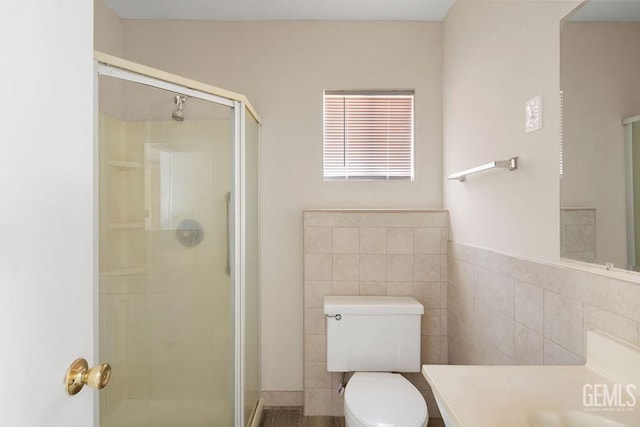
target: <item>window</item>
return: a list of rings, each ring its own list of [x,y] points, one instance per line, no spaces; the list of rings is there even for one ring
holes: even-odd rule
[[[413,153],[413,109],[414,91],[358,91],[324,90],[324,180],[414,180]]]

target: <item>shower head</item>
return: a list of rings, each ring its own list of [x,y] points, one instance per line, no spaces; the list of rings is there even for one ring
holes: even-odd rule
[[[175,103],[177,107],[175,111],[174,110],[171,116],[173,120],[180,121],[180,122],[184,121],[183,104],[187,100],[187,96],[176,95],[174,99],[174,103]]]

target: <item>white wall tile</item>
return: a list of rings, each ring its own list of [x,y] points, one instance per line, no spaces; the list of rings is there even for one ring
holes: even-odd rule
[[[356,254],[334,254],[332,259],[333,263],[332,262],[333,281],[346,281],[359,280],[360,276],[360,256]]]
[[[357,224],[361,227],[388,227],[389,218],[394,216],[394,213],[363,212],[365,213],[358,213],[358,220]]]
[[[511,278],[500,275],[494,275],[490,288],[493,293],[493,297],[491,300],[492,307],[513,319],[514,318],[515,288],[515,280]]]
[[[305,388],[316,389],[331,388],[331,374],[327,370],[326,362],[305,362],[305,371],[304,378]]]
[[[495,274],[489,269],[477,266],[478,265],[472,265],[473,296],[487,303],[491,303],[492,298],[493,296],[490,288]]]
[[[564,240],[566,253],[579,252],[581,253],[586,252],[593,254],[595,253],[596,245],[596,241],[595,224],[582,224],[578,225],[565,225],[564,227],[565,236]]]
[[[360,257],[360,280],[367,281],[387,281],[387,268],[386,255],[382,254],[362,254]]]
[[[446,254],[441,254],[440,256],[439,254],[440,262],[440,281],[445,282],[449,281],[448,276],[448,270],[449,272],[448,263],[448,258]]]
[[[326,324],[324,312],[323,308],[305,308],[304,313],[304,334],[326,334]]]
[[[319,335],[305,334],[305,347],[304,351],[305,357],[305,361],[326,362],[326,335]]]
[[[333,227],[333,254],[355,254],[359,253],[359,228],[355,227]]]
[[[326,214],[321,212],[309,211],[303,211],[303,223],[305,227],[312,226],[329,226],[333,225],[329,220]]]
[[[326,415],[331,413],[331,394],[333,390],[329,388],[315,389],[305,388],[304,395],[304,415],[307,416]]]
[[[474,299],[472,293],[470,293],[455,287],[450,287],[447,292],[447,308],[451,314],[455,315],[459,320],[471,327],[474,316],[473,317],[474,307]]]
[[[438,364],[447,363],[441,351],[441,342],[440,337],[436,336],[431,336],[423,335],[421,338],[421,364]]]
[[[259,395],[264,399],[264,403],[266,407],[276,407],[299,406],[303,406],[304,402],[304,395],[302,391],[268,391],[262,390]]]
[[[424,313],[421,320],[421,331],[422,335],[441,336],[441,309],[425,309]]]
[[[528,260],[520,258],[514,257],[509,257],[511,266],[511,274],[508,276],[514,279],[528,283],[536,284],[539,280],[539,272],[538,263]]]
[[[511,365],[515,364],[515,359],[509,356],[502,351],[494,345],[489,344],[483,349],[479,351],[484,355],[486,361],[485,363],[489,365]]]
[[[543,332],[543,292],[542,288],[522,282],[516,282],[515,287],[515,320],[540,334]]]
[[[474,271],[473,264],[457,260],[449,262],[448,267],[449,272],[448,283],[453,287],[469,287],[468,291],[472,296],[474,292],[473,287]]]
[[[515,320],[492,308],[491,335],[493,344],[503,353],[511,359],[515,359]]]
[[[356,296],[359,295],[359,281],[334,281],[332,285],[332,295]]]
[[[551,292],[544,291],[544,336],[579,356],[584,356],[584,340],[583,303]]]
[[[591,281],[587,283],[588,289],[585,293],[583,301],[592,306],[638,321],[640,321],[640,285],[616,279],[598,275],[594,275]]]
[[[359,239],[360,253],[365,254],[385,254],[387,245],[387,227],[361,227],[359,230]]]
[[[439,308],[443,307],[441,297],[442,292],[446,285],[441,282],[413,282],[413,296],[421,302],[425,308]],[[444,305],[446,307],[446,301]]]
[[[413,280],[420,281],[441,281],[441,257],[437,255],[414,254],[414,265]]]
[[[442,229],[433,227],[420,227],[415,229],[415,244],[414,249],[415,253],[426,254],[437,254],[444,253],[441,251],[442,245]]]
[[[446,282],[440,282],[440,299],[441,301],[440,306],[441,308],[445,308],[447,307],[447,303],[448,283]]]
[[[360,281],[360,295],[371,296],[383,296],[387,295],[387,282],[381,281]]]
[[[495,273],[483,267],[474,266],[473,272],[474,276],[474,291],[477,298],[486,302],[494,308],[500,311],[510,317],[514,318],[514,280],[501,274]]]
[[[584,296],[588,296],[590,284],[593,280],[593,275],[583,271],[566,268],[560,268],[556,274],[549,274],[549,270],[541,270],[541,274],[544,274],[546,281],[541,283],[542,287],[546,290],[580,301],[586,301]]]
[[[404,281],[411,282],[413,281],[414,267],[414,255],[388,254],[386,258],[387,266],[387,280],[392,281]]]
[[[387,284],[387,296],[413,296],[413,282],[393,282],[389,281]]]
[[[414,228],[408,227],[387,228],[387,243],[386,254],[413,254],[414,250]]]
[[[305,281],[304,292],[304,307],[323,307],[324,297],[332,294],[332,281]]]
[[[305,280],[332,280],[332,268],[333,262],[331,254],[305,254],[304,259],[304,276]]]
[[[473,305],[473,317],[472,328],[477,335],[487,340],[491,341],[492,337],[492,309],[490,305],[476,298]]]
[[[389,227],[441,227],[448,226],[448,212],[444,211],[437,211],[424,213],[420,212],[396,213],[389,215],[388,224]]]
[[[474,259],[472,255],[472,247],[456,243],[457,242],[450,241],[448,245],[448,254],[451,258],[468,263],[474,263]],[[491,251],[487,251],[489,258],[492,263],[492,256],[493,256]],[[488,266],[482,266],[485,267],[490,267]]]
[[[516,321],[515,326],[515,363],[521,365],[543,365],[543,339],[542,335]]]
[[[305,227],[304,234],[304,253],[332,253],[332,243],[333,239],[332,234],[332,227]]]
[[[543,343],[544,349],[544,354],[543,359],[544,365],[581,365],[585,363],[584,358],[566,349],[550,340],[545,338]]]
[[[494,363],[513,359],[513,363],[575,364],[584,362],[584,333],[589,329],[598,328],[632,343],[640,341],[638,319],[640,315],[640,286],[625,281],[570,268],[539,263],[451,242],[449,246],[449,280],[447,286],[447,333],[450,346],[450,363]],[[489,340],[483,333],[489,311],[488,306],[492,307],[491,320],[496,323],[489,328],[492,334]],[[510,357],[511,316],[516,319],[513,329],[513,358]],[[510,315],[510,299],[513,298],[513,315]],[[514,279],[512,298],[510,291],[511,283]],[[497,281],[501,278],[507,278],[502,284]],[[501,315],[507,315],[497,322]]]
[[[592,330],[599,330],[628,342],[635,344],[639,344],[638,329],[638,322],[628,318],[587,305],[584,305],[584,323],[585,331]]]
[[[446,309],[441,309],[441,336],[447,336],[448,334],[448,310]]]
[[[388,222],[387,213],[383,212],[366,212],[325,210],[327,211],[304,211],[304,226],[323,226],[346,227],[360,227],[365,226],[386,227]]]
[[[330,415],[336,417],[344,417],[344,395],[339,395],[334,389],[332,394],[331,392],[331,411]]]

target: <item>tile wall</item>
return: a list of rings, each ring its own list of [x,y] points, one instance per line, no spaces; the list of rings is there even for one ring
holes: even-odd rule
[[[305,415],[343,415],[343,401],[336,391],[340,378],[340,373],[329,373],[326,368],[326,340],[325,319],[322,307],[324,295],[369,295],[414,296],[425,306],[422,326],[421,363],[447,363],[447,264],[448,212],[439,210],[386,211],[382,210],[349,211],[327,210],[304,210],[304,397]],[[438,412],[428,385],[420,373],[405,374],[423,393],[429,405],[430,417],[438,417]]]
[[[561,226],[560,231],[561,257],[568,258],[588,262],[593,262],[596,258],[596,212],[595,208],[561,208],[560,213]]]
[[[448,343],[449,364],[509,364],[560,365],[581,364],[585,362],[586,330],[598,329],[632,343],[640,345],[640,285],[631,282],[565,266],[540,263],[468,246],[450,243],[448,269]]]

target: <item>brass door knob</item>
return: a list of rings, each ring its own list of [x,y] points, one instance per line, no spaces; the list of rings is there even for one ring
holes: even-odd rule
[[[111,366],[107,363],[97,365],[89,369],[87,361],[83,358],[79,358],[72,362],[67,372],[65,379],[65,389],[68,395],[75,395],[86,385],[94,389],[99,390],[105,387],[109,382],[111,375]]]

